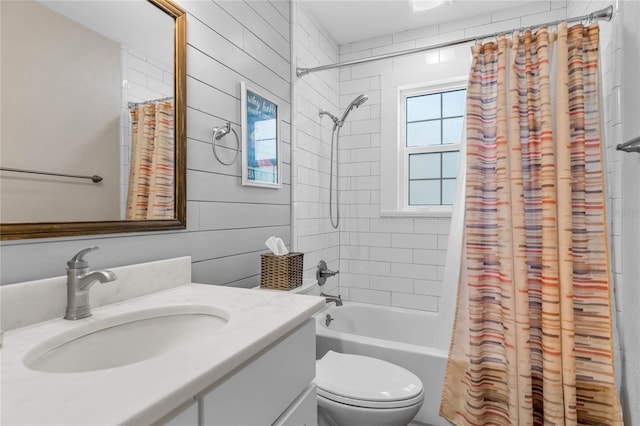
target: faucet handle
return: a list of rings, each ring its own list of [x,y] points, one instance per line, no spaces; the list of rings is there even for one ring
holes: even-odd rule
[[[72,259],[67,262],[68,269],[80,269],[88,267],[88,261],[84,260],[84,256],[91,251],[99,249],[99,246],[92,246],[82,250],[75,255]]]

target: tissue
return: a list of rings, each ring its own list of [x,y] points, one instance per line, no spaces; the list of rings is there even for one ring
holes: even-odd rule
[[[265,245],[270,249],[273,254],[278,255],[285,255],[289,253],[282,239],[274,236],[271,236],[266,240]]]

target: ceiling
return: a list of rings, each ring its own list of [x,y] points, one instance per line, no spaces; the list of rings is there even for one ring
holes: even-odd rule
[[[301,0],[305,6],[334,39],[340,45],[403,31],[466,18],[509,8],[521,7],[532,2],[511,0],[494,1],[476,0],[454,0],[429,10],[413,13],[410,0]]]

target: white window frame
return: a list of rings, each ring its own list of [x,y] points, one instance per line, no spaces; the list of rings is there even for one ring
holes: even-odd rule
[[[429,205],[421,206],[409,205],[409,155],[414,154],[460,151],[462,144],[433,145],[414,147],[406,147],[406,99],[409,97],[439,93],[463,89],[467,89],[467,77],[452,79],[429,84],[407,86],[398,88],[398,177],[399,210],[392,215],[405,216],[450,216],[453,210],[453,205]]]

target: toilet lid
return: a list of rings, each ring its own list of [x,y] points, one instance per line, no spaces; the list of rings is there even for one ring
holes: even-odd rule
[[[418,402],[423,398],[423,384],[415,374],[401,367],[385,361],[365,356],[337,353],[330,350],[324,357],[316,362],[316,384],[318,388],[318,394],[337,401],[351,403],[355,405],[370,406],[374,403],[382,403],[386,406],[404,406]]]

